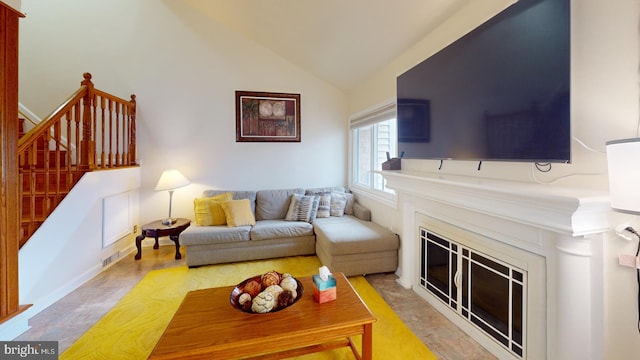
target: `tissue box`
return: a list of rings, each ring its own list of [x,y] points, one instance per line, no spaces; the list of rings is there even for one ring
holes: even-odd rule
[[[321,279],[319,275],[313,275],[313,296],[315,300],[319,303],[323,303],[335,300],[337,295],[336,290],[336,281],[334,277],[330,275],[327,281]]]

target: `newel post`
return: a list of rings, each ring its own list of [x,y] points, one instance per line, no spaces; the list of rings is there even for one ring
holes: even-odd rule
[[[82,127],[81,152],[80,156],[81,162],[80,167],[91,169],[91,170],[96,168],[95,159],[95,143],[92,132],[92,104],[94,96],[94,85],[91,80],[92,76],[90,73],[84,73],[83,76],[84,80],[81,82],[81,86],[86,87],[86,91],[83,97],[82,104]]]
[[[129,165],[136,165],[136,105],[137,107],[136,100],[136,95],[132,93],[130,103],[130,113],[131,115],[130,120],[129,155]]]
[[[19,167],[18,160],[18,65],[19,19],[25,16],[0,0],[0,177],[0,324],[7,322],[26,310],[28,306],[19,304],[19,242],[22,235],[20,218],[21,208]],[[9,327],[27,329],[27,321],[19,319],[20,325],[13,323]]]

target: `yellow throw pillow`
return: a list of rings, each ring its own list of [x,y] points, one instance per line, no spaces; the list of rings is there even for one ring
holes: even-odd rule
[[[251,208],[251,204],[249,199],[241,199],[239,200],[234,200],[221,202],[220,204],[224,211],[226,218],[226,222],[228,227],[233,227],[249,225],[255,225],[255,218]]]
[[[201,226],[205,226],[222,225],[226,224],[226,219],[225,214],[220,204],[222,202],[232,200],[232,192],[228,192],[216,196],[203,198],[196,198],[194,201],[194,208],[196,223]]]

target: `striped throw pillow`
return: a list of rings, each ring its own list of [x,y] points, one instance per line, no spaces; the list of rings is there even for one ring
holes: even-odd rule
[[[297,194],[293,194],[291,197],[289,208],[285,217],[285,220],[290,221],[303,221],[311,223],[316,217],[318,211],[319,197],[315,196],[310,196]]]

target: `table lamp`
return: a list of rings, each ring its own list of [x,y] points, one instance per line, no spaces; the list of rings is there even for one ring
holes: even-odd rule
[[[625,139],[609,141],[606,143],[607,153],[609,184],[611,208],[616,211],[634,215],[640,215],[640,172],[636,164],[640,158],[640,138]],[[640,262],[640,234],[630,226],[625,224],[616,227],[616,233],[620,236],[630,241],[633,239],[628,234],[634,234],[639,240],[638,247],[635,256],[627,255],[620,255],[620,264],[635,268],[638,285],[638,330],[640,333],[640,268],[638,265]]]
[[[169,190],[169,211],[168,218],[162,220],[162,225],[172,225],[176,220],[172,218],[171,214],[172,204],[172,198],[174,190],[178,188],[183,187],[191,183],[190,181],[176,169],[168,169],[163,172],[155,188],[156,191],[160,191]]]
[[[608,167],[610,196],[611,206],[613,210],[636,215],[640,215],[640,172],[635,164],[640,160],[640,138],[631,138],[629,139],[614,140],[606,142]]]

